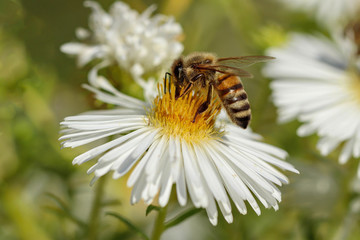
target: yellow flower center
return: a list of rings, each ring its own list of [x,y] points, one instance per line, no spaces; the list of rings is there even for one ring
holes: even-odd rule
[[[205,102],[207,95],[200,89],[191,92],[175,100],[175,87],[172,83],[170,87],[170,93],[168,90],[164,94],[163,84],[158,84],[158,90],[159,94],[155,99],[152,107],[148,113],[149,123],[150,125],[160,129],[161,133],[162,134],[175,137],[179,137],[184,140],[190,142],[197,142],[216,138],[221,136],[222,134],[221,130],[215,126],[215,120],[220,111],[221,106],[218,100],[214,97],[208,107],[207,110],[200,114],[198,114],[194,122],[193,121],[196,113],[201,104]]]

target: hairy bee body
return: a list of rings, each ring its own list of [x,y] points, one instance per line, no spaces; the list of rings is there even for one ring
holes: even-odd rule
[[[247,94],[244,89],[241,81],[239,77],[233,75],[223,74],[217,78],[214,86],[217,93],[228,115],[233,122],[239,126],[243,128],[247,127],[251,118],[251,112],[250,105],[248,99]]]
[[[245,77],[250,78],[253,76],[248,72],[241,69],[242,66],[248,66],[255,63],[267,61],[275,58],[264,56],[250,56],[223,58],[217,58],[213,53],[202,53],[196,52],[187,56],[176,59],[173,64],[171,69],[172,71],[171,75],[176,87],[176,98],[185,95],[195,87],[207,91],[207,99],[198,109],[194,117],[193,122],[195,122],[197,115],[205,111],[209,106],[213,98],[213,92],[215,92],[221,100],[222,104],[231,120],[240,127],[245,129],[248,125],[251,118],[251,113],[250,106],[247,95],[243,87],[240,77]]]

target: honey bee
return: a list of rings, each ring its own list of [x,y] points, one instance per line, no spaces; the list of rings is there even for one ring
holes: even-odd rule
[[[240,77],[249,78],[254,77],[250,73],[238,67],[248,66],[255,63],[268,61],[275,58],[266,56],[247,56],[223,58],[217,58],[213,53],[204,53],[196,52],[187,56],[183,56],[175,60],[171,68],[171,75],[174,79],[175,91],[175,99],[181,97],[188,93],[195,87],[207,90],[207,98],[205,102],[201,104],[197,110],[193,120],[194,123],[197,115],[203,113],[209,106],[213,98],[214,89],[227,113],[231,120],[240,127],[246,129],[251,118],[251,110],[247,94],[244,89]]]

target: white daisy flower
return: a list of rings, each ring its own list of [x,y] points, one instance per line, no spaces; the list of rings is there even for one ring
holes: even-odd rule
[[[80,40],[87,40],[86,43],[73,42],[67,43],[61,46],[61,51],[67,54],[77,56],[79,66],[83,66],[95,59],[99,59],[102,61],[92,69],[89,74],[89,81],[93,86],[98,87],[107,80],[97,74],[99,70],[113,64],[117,64],[123,69],[128,69],[133,78],[145,88],[146,83],[143,79],[143,74],[156,71],[162,72],[163,69],[167,69],[174,59],[180,55],[183,49],[182,45],[178,40],[182,32],[181,26],[175,22],[173,18],[158,14],[151,17],[155,9],[155,6],[151,6],[141,14],[132,9],[126,4],[122,2],[115,2],[110,8],[109,13],[105,12],[97,2],[91,1],[85,1],[84,5],[92,10],[89,20],[89,27],[91,31],[81,28],[77,29],[76,34]]]
[[[122,177],[132,169],[133,170],[127,182],[128,187],[133,187],[131,199],[132,204],[136,203],[142,199],[148,204],[152,203],[157,195],[160,206],[164,206],[168,203],[172,185],[176,183],[176,190],[178,201],[183,207],[188,201],[187,191],[195,207],[205,208],[212,224],[216,225],[218,215],[216,201],[225,218],[229,223],[233,221],[230,199],[234,202],[236,207],[243,214],[247,214],[246,206],[244,201],[248,201],[256,213],[260,215],[260,209],[255,197],[267,208],[278,209],[278,204],[281,200],[281,193],[276,185],[280,186],[284,183],[288,183],[288,178],[272,166],[298,173],[298,171],[289,163],[282,161],[288,155],[285,151],[260,141],[260,136],[231,124],[221,123],[215,121],[221,107],[217,101],[213,101],[209,109],[197,117],[196,121],[192,123],[194,115],[199,106],[205,101],[206,96],[194,92],[176,100],[174,94],[176,88],[172,85],[171,93],[163,93],[162,85],[159,85],[159,94],[151,103],[142,101],[125,95],[108,85],[106,89],[96,89],[89,86],[85,87],[95,93],[98,100],[119,106],[115,109],[88,112],[83,114],[66,118],[60,125],[64,127],[61,138],[63,147],[69,147],[73,148],[112,136],[112,140],[101,143],[96,147],[78,156],[73,160],[73,164],[82,164],[99,156],[97,163],[88,170],[88,174],[94,173],[93,181],[113,170],[113,179]]]
[[[360,14],[360,0],[280,0],[290,7],[297,10],[300,9],[307,11],[314,15],[319,22],[328,26],[332,27],[339,24],[346,25],[348,21]]]
[[[267,54],[274,56],[278,59],[267,64],[264,70],[265,75],[275,80],[270,85],[273,92],[273,100],[278,109],[280,123],[296,119],[304,123],[297,129],[297,134],[302,137],[315,133],[320,137],[317,147],[323,155],[327,155],[343,142],[342,148],[339,158],[340,163],[346,163],[351,156],[358,158],[360,154],[360,58],[356,55],[357,47],[350,38],[346,38],[341,35],[334,35],[334,41],[321,36],[313,36],[298,34],[294,34],[286,46],[268,49]],[[360,178],[360,167],[357,174]]]

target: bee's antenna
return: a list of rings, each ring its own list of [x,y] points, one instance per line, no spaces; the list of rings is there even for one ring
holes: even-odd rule
[[[167,85],[167,81],[168,79],[168,84],[169,92],[170,94],[171,84],[171,77],[172,75],[168,72],[167,71],[165,75],[164,86],[164,94],[166,94]]]

